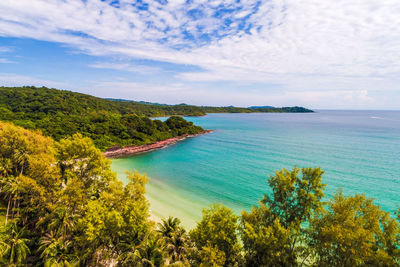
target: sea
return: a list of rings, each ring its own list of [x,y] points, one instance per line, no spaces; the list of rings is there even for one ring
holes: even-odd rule
[[[266,180],[276,171],[283,168],[290,169],[294,167],[320,167],[324,170],[323,181],[326,185],[325,200],[329,200],[341,188],[345,195],[364,194],[387,211],[393,212],[400,207],[400,111],[318,110],[314,113],[251,113],[211,114],[201,117],[185,117],[203,128],[215,130],[211,133],[190,138],[164,149],[130,157],[112,160],[112,168],[122,181],[126,181],[126,171],[137,171],[149,177],[146,195],[150,203],[151,213],[159,218],[171,216],[180,218],[184,226],[192,229],[201,218],[203,209],[215,203],[219,203],[231,208],[239,215],[244,210],[249,211],[264,195],[272,192]]]

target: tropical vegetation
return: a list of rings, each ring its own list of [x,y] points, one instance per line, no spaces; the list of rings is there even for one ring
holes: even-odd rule
[[[41,87],[25,86],[27,87],[0,87],[0,120],[12,122],[17,125],[29,129],[40,129],[44,135],[49,136],[58,141],[74,134],[79,133],[86,137],[90,137],[98,148],[104,150],[115,145],[123,146],[148,144],[180,135],[201,133],[204,129],[178,116],[201,116],[207,113],[226,112],[312,112],[302,107],[268,108],[253,109],[230,107],[201,107],[182,104],[178,105],[164,105],[142,102],[105,99],[79,93]],[[149,118],[150,117],[173,116],[164,121]]]
[[[324,196],[325,185],[322,180],[324,172],[320,168],[284,169],[275,172],[265,185],[265,194],[257,206],[239,215],[223,205],[213,205],[203,211],[203,216],[194,229],[186,231],[178,218],[166,218],[158,225],[150,219],[149,204],[145,197],[145,188],[148,178],[136,172],[128,174],[129,181],[124,185],[110,169],[110,163],[90,138],[78,133],[56,141],[37,130],[28,130],[8,122],[0,122],[0,194],[1,212],[4,219],[0,227],[0,265],[5,266],[400,266],[400,240],[399,217],[385,211],[364,195],[346,196],[339,190],[331,200]]]

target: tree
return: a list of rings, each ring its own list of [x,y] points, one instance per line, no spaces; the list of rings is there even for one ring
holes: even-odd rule
[[[168,263],[187,263],[187,257],[186,259],[187,251],[187,241],[188,237],[184,228],[180,224],[180,219],[172,217],[168,217],[167,219],[162,219],[162,223],[158,223],[158,227],[157,232],[160,233],[161,237],[164,242],[165,249],[168,256]]]
[[[88,195],[98,197],[100,193],[105,189],[110,181],[116,180],[116,176],[110,169],[111,162],[103,156],[101,151],[95,147],[93,142],[90,138],[84,137],[80,134],[76,134],[71,137],[63,140],[56,144],[57,152],[57,163],[60,169],[61,177],[66,185],[69,179],[76,178],[83,182],[85,191]]]
[[[79,264],[86,265],[113,264],[122,255],[128,255],[129,251],[136,251],[139,247],[144,259],[153,255],[151,261],[157,263],[159,256],[153,243],[149,238],[153,232],[154,225],[149,220],[149,205],[145,197],[145,185],[149,179],[135,172],[128,175],[130,181],[125,185],[116,179],[116,174],[111,172],[110,163],[94,145],[90,139],[77,134],[55,144],[51,139],[43,136],[38,132],[30,131],[5,123],[0,123],[0,199],[7,208],[7,224],[0,236],[0,250],[3,261],[13,265],[24,262],[30,250],[35,251],[29,258],[29,264],[50,266]],[[27,229],[30,234],[30,239],[25,238],[25,231],[17,229]]]
[[[15,266],[24,264],[27,257],[30,252],[27,244],[29,241],[29,239],[25,238],[27,234],[26,230],[24,228],[20,228],[14,223],[10,223],[2,228],[0,234],[0,250],[1,262],[9,266]]]
[[[310,252],[303,244],[304,240],[303,230],[301,227],[302,223],[307,222],[315,212],[319,211],[323,205],[322,199],[325,186],[322,182],[323,171],[319,168],[305,168],[301,169],[302,176],[299,176],[300,170],[295,166],[291,172],[285,169],[278,171],[267,181],[273,194],[266,194],[258,207],[254,207],[250,213],[246,212],[242,212],[241,229],[241,234],[243,242],[247,264],[261,266],[284,265],[296,265],[298,260],[305,260]]]
[[[323,189],[324,191],[326,185],[322,183],[322,175],[325,173],[319,168],[302,168],[301,171],[302,175],[299,177],[300,169],[296,167],[291,171],[284,169],[275,172],[275,175],[271,176],[268,182],[269,185],[272,190],[272,194],[265,194],[263,198],[262,203],[266,204],[270,209],[273,216],[280,218],[283,226],[287,228],[292,225],[298,228],[302,222],[306,221],[312,216],[314,212],[319,210],[323,206],[323,202],[321,200],[324,196]]]
[[[44,182],[48,179],[54,178],[54,167],[49,163],[54,163],[54,153],[53,142],[51,138],[45,137],[38,131],[29,131],[9,123],[0,122],[0,165],[3,172],[3,176],[12,176],[16,177],[23,175],[36,179],[41,182]]]
[[[72,242],[64,237],[52,231],[48,233],[40,239],[40,244],[39,251],[43,252],[40,255],[43,260],[44,266],[78,266],[79,262],[79,258],[71,251],[72,247]]]
[[[52,186],[58,178],[54,164],[55,161],[53,143],[52,139],[41,135],[38,131],[31,131],[12,125],[14,124],[0,122],[0,168],[2,172],[0,176],[0,184],[1,192],[6,199],[7,205],[7,214],[6,219],[13,218],[22,211],[21,202],[27,205],[34,202],[42,201],[37,199],[42,192],[34,192],[38,187],[37,185],[46,186],[50,192],[53,190]]]
[[[217,248],[210,245],[206,245],[208,246],[203,247],[199,253],[199,255],[201,259],[200,267],[220,267],[224,266],[226,260],[225,255],[225,253],[221,251]]]
[[[143,266],[156,267],[163,266],[164,258],[162,247],[160,240],[156,235],[150,235],[140,246],[132,247],[121,254],[119,258],[119,266]]]
[[[172,263],[185,263],[187,262],[186,255],[186,242],[187,236],[184,229],[182,228],[181,228],[176,231],[172,233],[171,232],[171,237],[165,240],[166,244],[166,251],[169,257],[169,262]]]
[[[99,198],[88,201],[85,214],[79,221],[79,228],[82,235],[78,238],[82,251],[86,251],[86,255],[81,255],[90,263],[97,265],[101,262],[107,262],[111,259],[116,258],[127,251],[132,250],[132,247],[138,247],[145,241],[150,232],[153,225],[148,219],[149,215],[148,211],[149,205],[145,197],[145,185],[147,178],[135,172],[128,175],[129,183],[124,186],[121,181],[111,181],[106,190],[100,193]]]
[[[316,250],[316,264],[322,266],[398,266],[400,263],[399,244],[399,224],[388,212],[384,212],[379,206],[373,204],[373,199],[366,198],[365,195],[357,195],[345,197],[340,189],[328,204],[328,209],[320,212],[316,217],[311,220],[310,247]]]
[[[162,223],[158,223],[158,227],[157,232],[159,232],[163,238],[171,238],[173,233],[176,233],[179,229],[183,228],[180,225],[181,222],[180,222],[179,218],[175,218],[170,216],[166,219],[162,219]]]
[[[224,254],[225,260],[224,266],[234,266],[240,256],[240,246],[237,235],[239,228],[237,222],[239,217],[234,214],[232,210],[221,205],[214,205],[207,209],[203,210],[203,215],[202,219],[190,233],[190,235],[196,246],[199,252],[200,251],[207,246],[208,253],[211,247],[217,255],[219,259],[223,258],[221,253],[217,252],[216,249]],[[206,253],[207,251],[202,250]]]

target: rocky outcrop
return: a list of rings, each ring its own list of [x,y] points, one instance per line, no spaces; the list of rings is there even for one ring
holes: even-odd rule
[[[131,145],[123,147],[123,148],[119,146],[115,146],[111,147],[104,152],[103,155],[109,158],[114,158],[125,157],[137,154],[148,152],[155,150],[161,149],[176,143],[185,139],[212,132],[212,130],[205,130],[197,134],[187,135],[183,135],[156,142],[155,143],[138,146]]]

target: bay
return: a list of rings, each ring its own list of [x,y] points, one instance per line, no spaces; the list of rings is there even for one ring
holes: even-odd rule
[[[151,211],[155,216],[162,217],[173,216],[181,218],[185,227],[192,228],[201,217],[201,210],[213,203],[221,203],[231,208],[238,214],[243,210],[248,210],[260,200],[264,193],[270,192],[267,182],[268,177],[276,170],[283,168],[291,168],[295,165],[299,167],[321,167],[325,172],[323,181],[327,184],[326,197],[330,197],[341,187],[345,194],[364,193],[369,197],[375,198],[375,202],[391,213],[400,206],[400,176],[399,172],[400,162],[400,111],[338,111],[320,110],[314,113],[263,113],[241,114],[209,114],[203,117],[188,117],[185,118],[206,129],[214,129],[213,133],[191,138],[164,149],[132,157],[113,160],[112,169],[117,172],[119,179],[126,181],[125,172],[136,170],[147,175],[150,179],[147,188],[147,196],[151,204]]]

